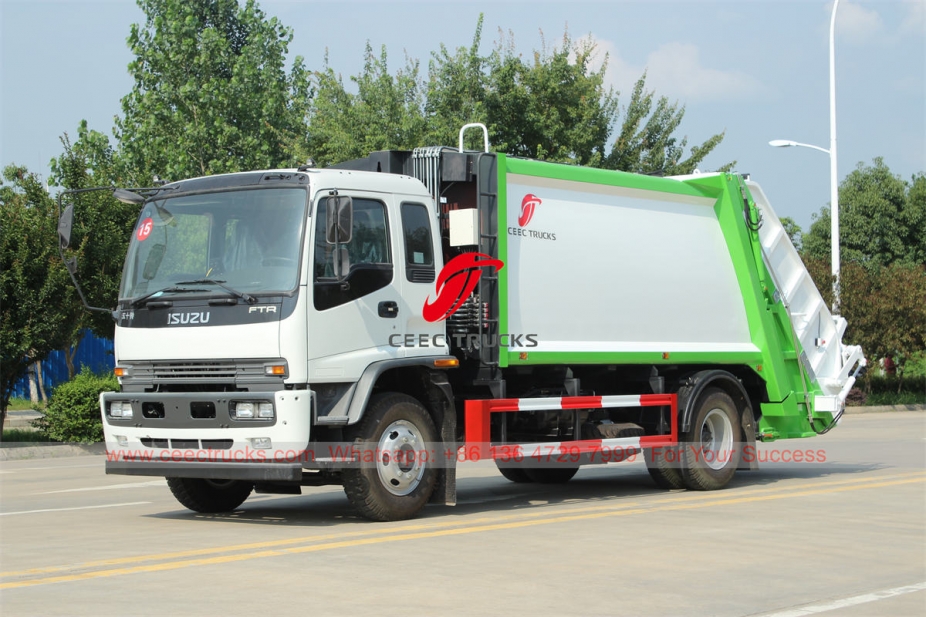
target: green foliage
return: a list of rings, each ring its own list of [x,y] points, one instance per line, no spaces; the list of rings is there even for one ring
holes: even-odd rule
[[[679,139],[674,136],[684,116],[685,107],[679,108],[678,103],[670,103],[666,97],[659,97],[654,104],[654,92],[645,90],[645,72],[634,86],[630,101],[626,108],[620,132],[610,153],[603,164],[605,168],[631,172],[670,175],[691,174],[702,160],[721,143],[725,133],[715,134],[699,146],[692,147],[688,159],[683,159],[688,137]],[[722,167],[717,171],[729,171],[736,163],[732,162]]]
[[[484,17],[480,14],[471,47],[460,47],[452,55],[442,43],[438,52],[433,52],[429,65],[425,107],[425,114],[427,121],[427,135],[424,143],[453,145],[458,143],[459,130],[467,123],[479,122],[484,124],[488,122],[485,109],[485,100],[487,92],[488,59],[479,54]],[[482,149],[482,140],[474,131],[465,138],[465,148]]]
[[[926,264],[926,176],[921,173],[908,182],[891,173],[881,157],[873,159],[873,165],[867,167],[861,163],[846,178],[839,187],[839,210],[841,260],[875,266],[903,262],[911,264]],[[815,217],[810,229],[803,237],[804,250],[811,257],[824,258],[830,254],[830,208],[824,207]]]
[[[53,441],[41,431],[32,429],[5,429],[2,433],[2,438],[0,441],[5,442],[29,443],[44,442],[48,442]]]
[[[859,381],[858,385],[866,394],[866,405],[893,405],[926,404],[926,376],[913,377],[883,376],[876,373],[878,367],[874,367]]]
[[[596,46],[590,41],[574,43],[566,33],[560,47],[533,52],[532,62],[527,62],[515,51],[513,37],[510,33],[507,43],[503,40],[488,59],[489,74],[484,104],[492,143],[501,152],[530,158],[595,166],[601,166],[606,154],[608,136],[618,113],[617,99],[612,90],[603,88],[606,61],[597,72],[590,69]]]
[[[73,204],[75,214],[69,255],[77,258],[77,278],[90,305],[105,308],[112,308],[116,305],[123,262],[132,230],[138,215],[138,206],[124,204],[115,199],[108,190],[68,196],[63,205]],[[103,186],[116,186],[128,183],[123,165],[106,136],[88,128],[86,121],[82,121],[78,128],[78,140],[72,143],[66,133],[60,138],[65,152],[51,162],[51,182],[64,189],[81,189]],[[85,328],[90,328],[98,337],[113,338],[114,322],[108,313],[84,311],[78,297],[72,293],[75,318],[68,325],[70,346],[75,348]],[[73,367],[68,367],[73,377]]]
[[[341,77],[325,62],[325,69],[315,74],[316,94],[311,115],[309,146],[316,163],[322,166],[365,156],[374,151],[389,149],[410,149],[422,145],[425,129],[418,63],[407,59],[405,67],[393,76],[389,73],[387,52],[384,46],[377,58],[368,42],[366,46],[364,68],[360,74],[351,78],[357,89],[357,94],[348,92]]]
[[[926,265],[895,263],[888,266],[866,267],[856,261],[842,264],[840,271],[840,312],[849,322],[845,337],[847,344],[861,344],[867,357],[872,362],[889,354],[893,356],[902,374],[906,361],[926,349]],[[828,305],[832,303],[832,280],[829,261],[804,255],[805,264]]]
[[[305,123],[310,95],[308,74],[298,56],[288,74],[284,67],[292,32],[275,18],[267,18],[252,0],[239,7],[237,0],[137,0],[146,17],[145,25],[133,24],[128,43],[136,57],[128,67],[136,83],[131,93],[122,99],[124,118],[117,120],[117,139],[126,163],[147,186],[155,174],[174,179],[252,169],[262,169],[293,165],[296,153],[304,150]]]
[[[802,251],[802,235],[803,233],[801,227],[790,217],[785,216],[780,218],[780,221],[786,233],[797,251]]]
[[[377,58],[368,44],[363,72],[350,78],[357,88],[356,95],[348,91],[343,80],[330,66],[315,74],[315,95],[311,117],[309,149],[320,166],[365,156],[371,151],[383,149],[410,149],[423,145],[456,145],[460,128],[466,123],[481,122],[488,126],[491,146],[499,152],[537,159],[646,173],[675,174],[690,173],[722,140],[723,134],[716,134],[685,156],[687,138],[675,138],[685,110],[645,90],[645,74],[637,83],[625,112],[620,135],[609,149],[610,135],[620,116],[617,93],[604,85],[607,57],[598,69],[592,69],[597,47],[591,40],[575,42],[565,33],[560,46],[548,50],[545,45],[527,60],[517,53],[510,32],[487,57],[480,54],[483,20],[481,16],[471,45],[451,52],[444,46],[430,58],[426,85],[421,85],[418,62],[406,59],[405,67],[392,76],[388,71],[386,49]],[[467,136],[466,147],[482,149],[481,136],[475,131]]]
[[[73,300],[74,291],[56,251],[57,218],[55,205],[37,176],[24,168],[10,165],[3,172],[4,184],[0,184],[0,295],[2,302],[0,309],[0,422],[5,416],[14,384],[25,373],[32,362],[43,359],[49,353],[66,345],[68,341],[68,326],[76,317]]]
[[[84,367],[72,380],[58,386],[51,397],[43,418],[35,422],[35,426],[55,440],[65,442],[97,442],[103,440],[103,430],[99,402],[99,393],[106,391],[116,391],[120,388],[116,378],[113,374],[99,375],[93,373]]]

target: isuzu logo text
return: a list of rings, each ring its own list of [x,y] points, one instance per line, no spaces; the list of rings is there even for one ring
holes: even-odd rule
[[[482,267],[492,267],[497,272],[505,266],[502,261],[481,253],[464,253],[449,261],[442,269],[436,282],[437,296],[432,303],[428,297],[422,311],[423,318],[429,322],[443,321],[455,313],[470,295],[476,287],[482,274]]]
[[[209,322],[210,316],[210,312],[206,311],[207,312],[197,312],[175,313],[168,314],[168,325],[186,325],[205,324]]]

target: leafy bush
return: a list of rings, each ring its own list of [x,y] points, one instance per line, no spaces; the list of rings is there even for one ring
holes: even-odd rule
[[[115,391],[119,389],[118,382],[114,375],[96,375],[85,367],[74,379],[58,386],[51,397],[43,418],[35,422],[35,426],[46,433],[51,439],[64,442],[97,442],[103,440],[103,430],[99,404],[99,393],[106,391]]]
[[[858,385],[867,395],[866,405],[872,406],[883,405],[899,405],[922,404],[926,403],[926,376],[905,376],[901,379],[897,376],[883,376],[869,373],[859,380]]]

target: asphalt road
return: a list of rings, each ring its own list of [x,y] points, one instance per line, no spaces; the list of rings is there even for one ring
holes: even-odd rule
[[[926,614],[926,412],[852,415],[827,436],[760,446],[762,452],[824,451],[826,462],[799,465],[766,464],[757,472],[739,474],[727,490],[708,493],[656,490],[641,462],[585,468],[566,486],[514,485],[503,479],[489,462],[461,465],[457,507],[430,507],[415,521],[375,525],[355,517],[339,487],[307,488],[302,496],[253,496],[233,515],[205,516],[186,511],[174,501],[162,479],[103,475],[103,456],[8,461],[0,464],[0,610],[6,615],[238,615],[260,613],[330,615],[775,615],[919,616]]]

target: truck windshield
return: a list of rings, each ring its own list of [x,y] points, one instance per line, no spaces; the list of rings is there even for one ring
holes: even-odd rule
[[[163,290],[165,294],[177,292],[185,286],[204,292],[202,281],[207,278],[218,283],[206,286],[209,294],[228,295],[227,287],[246,294],[284,292],[292,291],[297,285],[308,192],[301,188],[276,188],[209,193],[156,200],[146,203],[131,238],[119,298],[126,301]]]

